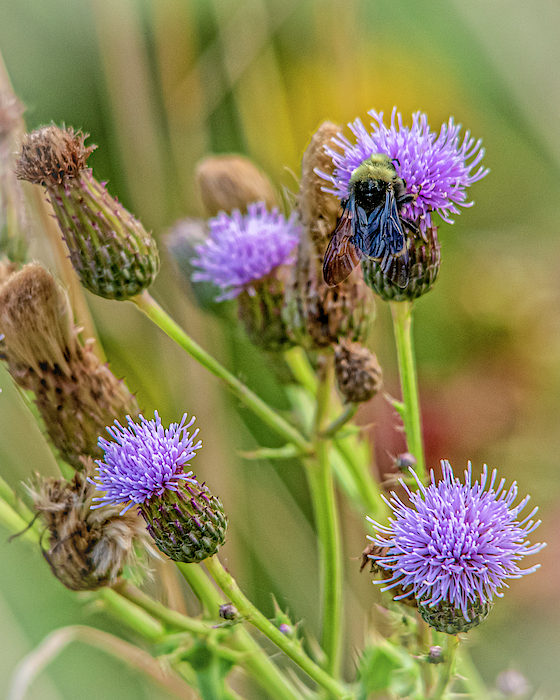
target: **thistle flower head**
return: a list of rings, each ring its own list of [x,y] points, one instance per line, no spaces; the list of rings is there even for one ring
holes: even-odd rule
[[[490,606],[494,596],[501,597],[500,587],[507,586],[506,581],[535,571],[539,565],[523,570],[517,564],[524,556],[538,552],[544,544],[531,544],[525,539],[541,522],[532,520],[537,507],[521,520],[519,516],[529,500],[528,496],[515,506],[517,487],[515,481],[507,491],[502,479],[498,484],[496,470],[489,473],[485,465],[479,481],[473,482],[470,462],[465,473],[465,484],[456,478],[448,461],[442,462],[443,478],[437,483],[432,470],[430,484],[425,488],[410,468],[419,488],[414,493],[403,483],[411,504],[406,506],[394,492],[387,502],[394,512],[389,526],[384,526],[368,518],[377,532],[376,537],[369,537],[377,546],[389,548],[381,555],[370,555],[383,569],[393,572],[390,579],[383,581],[385,591],[399,587],[403,592],[394,598],[398,600],[413,592],[421,611],[439,613],[453,611],[467,622],[483,608]]]
[[[99,444],[105,453],[105,459],[97,461],[97,475],[94,482],[98,490],[105,492],[104,496],[92,499],[101,502],[92,508],[125,503],[121,516],[136,504],[147,525],[147,529],[159,549],[174,560],[187,563],[198,562],[214,554],[225,540],[227,520],[221,503],[204,484],[199,483],[191,470],[187,470],[188,462],[203,444],[196,440],[198,428],[192,434],[188,431],[195,419],[188,421],[185,413],[180,423],[173,423],[165,429],[156,411],[153,419],[149,421],[140,415],[140,424],[129,418],[126,429],[115,421],[115,426],[106,428],[113,440],[99,439]]]
[[[126,503],[122,515],[135,504],[141,504],[148,501],[154,496],[161,496],[168,490],[175,491],[179,489],[181,482],[197,483],[192,471],[185,471],[185,466],[202,445],[201,441],[194,443],[199,429],[190,434],[187,429],[196,421],[193,416],[189,422],[185,413],[180,423],[173,423],[165,429],[156,410],[153,421],[139,415],[140,423],[135,423],[130,416],[127,417],[128,427],[123,427],[116,420],[114,426],[107,427],[107,431],[114,440],[109,440],[100,437],[98,443],[104,452],[104,460],[96,460],[98,474],[95,481],[98,490],[106,492],[104,496],[94,499],[101,502],[97,507],[108,504]]]
[[[445,222],[452,223],[451,215],[460,213],[458,206],[469,207],[473,203],[467,201],[466,188],[484,177],[490,171],[479,165],[484,153],[480,140],[476,141],[467,130],[464,139],[460,139],[461,125],[455,124],[453,118],[443,125],[438,134],[430,129],[426,114],[419,112],[413,114],[411,127],[404,126],[402,116],[395,108],[392,113],[390,126],[385,126],[382,112],[370,111],[372,131],[368,131],[359,118],[348,125],[357,140],[355,144],[340,133],[333,141],[341,151],[328,147],[324,150],[332,158],[335,168],[332,174],[317,171],[319,175],[333,184],[325,190],[334,194],[342,200],[348,198],[350,181],[353,171],[373,154],[381,153],[393,160],[398,176],[405,181],[407,192],[415,195],[414,200],[403,208],[403,215],[418,222],[423,233],[432,225],[431,212],[436,211]]]
[[[197,258],[191,262],[201,270],[193,274],[193,281],[210,281],[222,290],[217,300],[222,300],[236,297],[244,290],[254,295],[254,284],[271,273],[274,269],[291,261],[291,257],[299,238],[299,231],[294,214],[288,220],[276,209],[268,212],[264,203],[249,204],[247,215],[243,215],[236,209],[230,216],[222,212],[208,222],[210,229],[210,235],[206,242],[197,247]]]

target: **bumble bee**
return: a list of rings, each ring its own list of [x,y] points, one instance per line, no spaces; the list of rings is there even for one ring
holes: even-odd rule
[[[397,174],[393,163],[387,155],[373,154],[353,171],[349,183],[349,197],[342,201],[343,212],[334,231],[324,258],[323,275],[328,286],[335,286],[345,279],[359,262],[367,258],[373,258],[392,282],[402,288],[406,287],[410,278],[410,270],[408,250],[409,242],[403,226],[414,233],[418,233],[418,225],[400,214],[403,206],[413,200],[413,195],[406,192],[406,184]]]

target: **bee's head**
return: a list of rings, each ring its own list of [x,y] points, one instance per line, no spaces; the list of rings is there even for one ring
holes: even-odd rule
[[[379,180],[383,180],[390,183],[394,181],[397,176],[395,166],[388,156],[381,154],[372,154],[369,158],[363,161],[358,167],[354,169],[351,175],[350,182],[355,184],[357,181],[369,179]]]

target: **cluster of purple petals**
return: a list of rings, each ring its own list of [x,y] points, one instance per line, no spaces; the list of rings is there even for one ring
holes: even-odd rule
[[[149,501],[154,496],[162,496],[167,490],[178,491],[183,483],[197,483],[192,471],[185,472],[185,465],[202,445],[202,441],[194,442],[198,432],[197,428],[191,435],[187,429],[196,421],[193,416],[189,422],[185,413],[180,423],[172,423],[167,429],[162,425],[160,417],[156,411],[153,420],[147,420],[141,414],[139,418],[140,422],[136,423],[128,416],[128,427],[123,427],[115,420],[115,426],[106,427],[113,440],[99,438],[98,443],[104,452],[104,461],[96,460],[98,473],[92,482],[104,495],[92,500],[101,502],[91,508],[97,508],[107,504],[126,504],[121,515],[134,505]]]
[[[405,181],[407,191],[415,196],[414,201],[404,207],[403,214],[411,219],[419,221],[420,228],[424,231],[432,225],[431,212],[436,210],[444,221],[451,223],[450,215],[460,213],[458,206],[471,206],[473,202],[467,202],[465,188],[484,177],[489,171],[479,165],[484,153],[480,140],[475,141],[467,131],[461,142],[459,134],[462,125],[456,125],[452,118],[441,127],[439,134],[430,130],[426,114],[417,112],[413,115],[411,127],[404,126],[401,115],[394,108],[389,128],[384,124],[383,113],[371,112],[373,132],[367,130],[359,118],[348,125],[356,138],[355,145],[340,133],[333,141],[341,149],[341,153],[329,147],[324,148],[332,159],[335,166],[332,176],[317,170],[318,175],[331,182],[333,187],[323,188],[343,200],[349,196],[349,185],[352,173],[362,162],[375,154],[384,154],[393,160],[398,175]]]
[[[369,537],[376,545],[389,548],[384,556],[371,556],[382,568],[393,571],[392,578],[381,583],[388,584],[381,590],[388,590],[400,584],[406,592],[394,599],[404,598],[412,592],[424,604],[434,608],[441,600],[459,609],[468,621],[468,603],[492,601],[494,595],[502,597],[498,589],[506,585],[506,580],[534,572],[539,565],[523,570],[517,564],[525,555],[537,553],[545,544],[532,545],[525,539],[541,522],[531,520],[538,509],[533,509],[521,522],[517,518],[529,500],[528,496],[515,506],[517,487],[515,481],[506,492],[503,479],[496,485],[497,475],[495,469],[490,476],[485,465],[479,482],[472,483],[471,463],[465,472],[465,484],[455,478],[450,463],[442,460],[443,479],[437,483],[432,470],[430,484],[425,488],[410,468],[418,484],[418,490],[413,492],[403,483],[412,506],[405,505],[393,492],[387,503],[392,509],[394,517],[387,528],[368,518],[377,532],[376,537]]]
[[[201,270],[194,273],[192,277],[193,281],[209,281],[222,290],[216,301],[234,298],[244,290],[254,295],[253,284],[267,275],[278,266],[291,262],[294,250],[299,240],[299,229],[293,214],[288,220],[276,209],[268,212],[264,203],[249,204],[247,215],[243,215],[235,209],[230,216],[222,212],[208,221],[210,235],[206,242],[196,247],[197,258],[192,260],[192,264]]]

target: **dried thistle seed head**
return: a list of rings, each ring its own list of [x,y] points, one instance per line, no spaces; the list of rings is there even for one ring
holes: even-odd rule
[[[17,167],[18,177],[46,186],[48,196],[69,251],[69,257],[84,287],[95,294],[109,299],[126,300],[140,293],[151,285],[159,269],[159,258],[155,242],[139,221],[108,193],[105,187],[94,178],[90,169],[86,168],[86,161],[93,148],[84,146],[85,135],[70,128],[61,129],[53,125],[28,134]]]
[[[198,163],[195,174],[196,182],[206,214],[210,217],[214,217],[221,211],[230,214],[237,208],[244,215],[247,211],[248,205],[257,202],[264,202],[267,208],[271,209],[278,205],[277,198],[269,178],[248,158],[240,155],[227,155],[209,156]]]
[[[363,341],[367,336],[374,313],[374,299],[364,283],[359,270],[335,287],[328,287],[323,278],[323,259],[330,236],[335,227],[339,204],[335,197],[322,191],[320,178],[316,172],[320,166],[326,167],[321,150],[338,128],[334,125],[327,123],[320,127],[304,154],[302,162],[302,177],[298,199],[298,210],[302,231],[295,264],[292,268],[291,277],[286,287],[286,303],[283,311],[289,334],[295,342],[311,350],[325,348],[338,342],[339,338],[347,338],[353,341]]]
[[[46,478],[38,476],[35,484],[29,488],[34,503],[34,507],[49,534],[49,548],[43,552],[54,574],[67,588],[77,591],[93,590],[113,583],[126,564],[130,565],[138,562],[135,551],[135,543],[149,548],[149,540],[142,520],[134,512],[120,518],[117,506],[105,508],[101,511],[91,510],[92,498],[96,492],[95,486],[88,482],[84,474],[77,473],[69,483],[63,479]],[[92,473],[93,462],[87,463],[87,473]]]
[[[16,173],[18,178],[32,183],[50,187],[63,184],[73,178],[77,178],[86,167],[87,159],[96,146],[85,146],[84,141],[90,135],[79,131],[75,132],[73,128],[60,128],[53,124],[41,128],[26,135],[23,141],[21,154],[16,166]]]
[[[340,207],[340,202],[333,194],[323,191],[326,182],[317,174],[316,170],[332,175],[335,168],[331,157],[325,153],[325,146],[335,147],[332,140],[341,130],[341,126],[327,121],[321,124],[312,137],[302,159],[302,172],[298,202],[298,208],[303,226],[309,231],[311,238],[317,245],[320,252],[324,252],[331,234],[335,228]]]
[[[19,385],[35,393],[35,400],[50,438],[64,460],[78,470],[82,469],[81,456],[101,457],[102,452],[97,443],[106,426],[116,419],[123,420],[126,415],[138,415],[137,401],[123,382],[114,376],[106,365],[102,364],[93,351],[90,343],[82,344],[78,336],[78,329],[73,323],[71,310],[66,292],[45,268],[36,263],[30,263],[20,271],[11,275],[0,288],[0,329],[4,336],[0,346],[1,357],[7,362],[9,372]]]
[[[341,339],[334,347],[336,376],[339,389],[347,402],[359,403],[368,401],[382,389],[382,372],[375,355],[359,343],[354,343]]]
[[[391,275],[391,270],[383,271],[379,262],[369,257],[362,262],[362,269],[365,282],[376,294],[386,301],[411,301],[431,290],[438,277],[441,261],[441,249],[435,224],[425,230],[411,236],[409,240],[408,260],[404,264],[401,258],[393,258],[392,266],[406,264],[408,268],[407,283],[404,289],[391,280],[396,279],[397,275]]]

